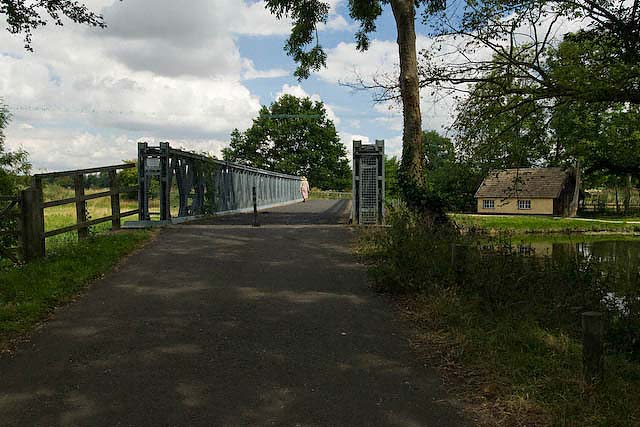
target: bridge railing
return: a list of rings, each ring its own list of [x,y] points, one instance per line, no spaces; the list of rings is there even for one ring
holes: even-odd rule
[[[218,160],[207,156],[171,148],[168,142],[162,142],[154,148],[146,143],[138,143],[138,166],[140,221],[150,221],[152,216],[159,215],[160,221],[181,220],[201,215],[251,211],[253,207],[252,191],[255,186],[258,208],[266,208],[298,202],[302,200],[300,192],[300,177],[263,170],[235,163]],[[151,212],[150,203],[152,188],[158,183],[159,212]],[[172,211],[172,205],[178,209]]]

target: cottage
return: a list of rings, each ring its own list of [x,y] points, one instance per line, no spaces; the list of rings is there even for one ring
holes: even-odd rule
[[[477,212],[485,214],[516,214],[574,216],[577,205],[576,174],[574,169],[567,170],[556,167],[548,168],[528,168],[508,169],[491,173],[485,178],[475,194],[477,201]]]

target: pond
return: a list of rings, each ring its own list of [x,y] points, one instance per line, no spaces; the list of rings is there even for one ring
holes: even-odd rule
[[[512,251],[522,255],[528,255],[550,259],[556,261],[573,259],[578,270],[591,272],[595,276],[593,282],[603,287],[600,299],[602,308],[608,313],[610,339],[619,342],[613,343],[616,347],[637,351],[640,344],[640,282],[640,238],[627,236],[579,236],[568,238],[549,237],[546,241],[542,236],[519,236],[511,241]]]
[[[555,258],[574,255],[583,262],[596,263],[607,266],[609,270],[617,272],[616,276],[630,285],[640,285],[638,275],[640,271],[640,238],[627,236],[593,237],[588,236],[560,239],[551,237],[547,240],[526,236],[520,236],[512,240],[513,250],[523,255],[544,256]]]

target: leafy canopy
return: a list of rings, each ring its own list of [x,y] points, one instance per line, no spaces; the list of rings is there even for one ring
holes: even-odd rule
[[[452,140],[432,130],[423,132],[423,140],[425,169],[427,170],[427,182],[429,190],[441,200],[444,208],[450,212],[472,211],[475,206],[474,195],[483,177],[482,170],[458,154],[455,146]]]
[[[344,145],[340,141],[334,123],[328,118],[326,109],[321,101],[313,101],[309,98],[300,98],[290,95],[284,95],[269,106],[263,106],[251,127],[244,132],[235,129],[231,135],[230,147],[223,150],[224,160],[240,162],[256,167],[283,173],[306,176],[312,186],[327,189],[341,190],[349,188],[351,183],[351,172]]]
[[[62,18],[67,18],[73,22],[87,25],[95,27],[105,28],[106,26],[102,16],[90,11],[87,6],[77,1],[67,0],[36,0],[32,1],[22,0],[0,0],[0,13],[6,16],[6,29],[12,34],[22,34],[24,38],[25,49],[32,51],[31,43],[32,39],[32,31],[39,27],[47,25],[48,19],[52,20],[57,25],[62,26],[64,22]]]
[[[319,0],[265,0],[267,9],[279,19],[287,17],[292,19],[293,23],[291,33],[285,45],[285,52],[295,60],[298,66],[294,74],[300,80],[308,78],[312,71],[317,71],[326,65],[326,54],[320,43],[317,32],[318,26],[327,22],[329,13],[329,3]],[[397,2],[406,2],[413,3],[416,8],[426,6],[428,11],[434,12],[443,8],[447,0],[349,0],[348,7],[350,17],[359,24],[359,28],[355,35],[358,50],[365,51],[369,48],[369,34],[376,30],[376,20],[382,14],[384,6]]]
[[[7,107],[0,98],[0,194],[5,195],[12,195],[17,191],[21,177],[30,173],[31,166],[28,160],[28,153],[23,150],[9,151],[5,150],[5,138],[4,131],[10,120],[11,116]]]
[[[554,101],[609,102],[640,102],[640,1],[621,0],[466,0],[466,5],[457,13],[439,13],[436,17],[425,15],[424,20],[432,24],[432,35],[446,41],[444,52],[423,51],[421,68],[421,85],[464,91],[462,84],[470,83],[491,82],[492,76],[510,74],[525,83],[526,90],[503,86],[502,93],[522,95],[532,102],[542,99]],[[582,28],[565,40],[572,40],[575,44],[565,43],[561,55],[571,60],[569,68],[554,67],[558,72],[550,72],[546,59],[555,55],[559,37],[566,33],[567,19],[581,23]],[[483,59],[481,50],[493,53],[493,59]]]

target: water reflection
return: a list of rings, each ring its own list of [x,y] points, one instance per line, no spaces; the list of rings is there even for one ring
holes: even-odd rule
[[[513,250],[523,255],[550,256],[554,257],[570,255],[575,255],[586,261],[596,261],[614,265],[621,270],[630,274],[640,266],[640,239],[636,240],[626,240],[567,241],[563,242],[553,241],[529,241],[521,240],[517,243],[513,245]]]
[[[599,295],[600,307],[595,309],[605,310],[608,314],[610,339],[615,347],[636,353],[636,357],[640,357],[640,283],[640,238],[632,239],[627,237],[604,239],[559,241],[551,239],[547,241],[532,236],[528,242],[527,236],[498,242],[487,242],[480,247],[481,251],[491,253],[501,252],[536,257],[542,261],[546,260],[557,269],[561,269],[563,265],[574,269],[576,276],[582,275],[582,284],[587,277],[593,289],[600,289],[593,295]],[[579,285],[570,280],[566,285],[574,287],[576,292],[582,292]]]

